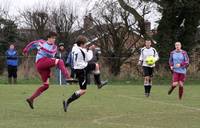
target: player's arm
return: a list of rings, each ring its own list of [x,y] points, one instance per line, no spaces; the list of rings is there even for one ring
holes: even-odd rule
[[[5,53],[7,59],[12,59],[11,54],[10,56],[7,50]]]
[[[18,57],[17,52],[13,55],[10,55],[7,50],[5,53],[7,59],[17,60],[16,59],[18,58],[17,55]]]
[[[91,50],[86,50],[85,53],[86,57],[85,55],[85,61],[87,61],[87,62],[91,60],[92,60],[93,56],[93,51]]]
[[[23,54],[26,55],[31,51],[35,49],[39,50],[41,48],[41,44],[42,44],[46,41],[42,40],[37,40],[35,41],[30,42],[27,46],[26,44],[26,46],[23,50]]]
[[[155,52],[155,56],[154,54],[155,60],[156,61],[160,60],[159,59],[159,56],[157,50],[155,49],[154,48]]]
[[[183,52],[184,60],[180,65],[182,67],[187,67],[189,64],[189,58],[187,52],[183,51],[185,52]]]
[[[143,59],[144,59],[143,55],[142,51],[143,53],[143,49],[141,49],[140,51],[139,62],[138,60],[138,65],[142,65]]]
[[[85,61],[88,62],[91,60],[92,60],[93,56],[93,51],[95,48],[94,44],[93,46],[92,44],[91,46],[85,45],[85,49],[84,47],[83,51],[85,55]]]

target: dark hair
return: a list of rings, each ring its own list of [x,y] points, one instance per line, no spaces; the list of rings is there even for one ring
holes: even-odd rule
[[[58,36],[57,35],[57,33],[51,31],[51,32],[48,33],[47,38],[50,38]]]
[[[84,35],[79,35],[76,40],[75,43],[79,46],[82,44],[84,44],[88,42],[88,41],[87,37],[83,36]]]
[[[147,38],[146,37],[145,41],[153,41],[151,39]]]

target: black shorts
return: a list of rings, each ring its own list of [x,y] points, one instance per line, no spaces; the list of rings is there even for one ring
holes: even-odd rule
[[[96,64],[95,63],[91,63],[87,65],[88,66],[83,69],[75,69],[76,77],[77,77],[79,81],[79,85],[80,89],[84,89],[83,90],[87,89],[87,74],[90,72],[95,70],[96,66]]]
[[[8,73],[8,77],[11,78],[11,77],[16,78],[17,78],[17,66],[12,66],[8,65],[7,69]]]
[[[144,76],[148,76],[153,77],[153,71],[154,73],[153,67],[147,67],[143,66],[143,72]]]

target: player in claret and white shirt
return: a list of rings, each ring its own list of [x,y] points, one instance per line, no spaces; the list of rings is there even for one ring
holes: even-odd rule
[[[50,32],[47,37],[48,38],[47,41],[43,40],[37,40],[30,43],[23,49],[23,53],[24,55],[28,55],[28,54],[31,50],[36,49],[37,51],[36,59],[35,64],[36,68],[40,75],[43,83],[44,84],[40,87],[28,98],[26,100],[29,105],[31,109],[34,109],[33,103],[35,98],[37,97],[49,88],[49,81],[51,70],[51,68],[57,66],[61,71],[65,77],[67,82],[71,82],[75,81],[70,77],[68,70],[65,67],[64,63],[62,59],[58,59],[54,58],[55,55],[57,51],[57,47],[55,43],[56,38],[57,34],[53,32]]]
[[[170,68],[173,72],[173,81],[171,86],[168,92],[168,95],[170,95],[174,89],[175,89],[178,84],[179,86],[179,98],[181,101],[184,89],[183,86],[184,86],[184,82],[186,77],[187,68],[189,64],[189,58],[187,52],[181,49],[181,44],[180,42],[176,42],[175,45],[175,50],[173,50],[170,54],[169,62]]]
[[[98,64],[96,63],[87,63],[93,58],[93,54],[92,49],[96,48],[93,45],[88,48],[87,47],[86,43],[88,42],[86,37],[81,35],[79,37],[78,35],[76,42],[73,47],[71,52],[73,60],[73,69],[75,70],[76,76],[77,77],[79,81],[79,85],[80,89],[75,92],[65,101],[63,101],[63,106],[65,113],[70,103],[74,101],[86,93],[87,85],[87,74],[92,71],[94,74],[95,81],[99,89],[100,88],[108,83],[106,82],[108,81],[101,81],[100,76],[100,69]]]

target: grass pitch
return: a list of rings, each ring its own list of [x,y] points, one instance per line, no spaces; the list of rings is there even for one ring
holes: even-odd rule
[[[69,86],[58,86],[50,85],[49,89],[34,102],[35,109],[31,110],[25,102],[26,97],[30,96],[32,93],[38,86],[34,85],[19,85],[15,86],[5,85],[0,85],[0,128],[200,128],[200,86],[185,86],[185,93],[182,101],[178,101],[178,95],[177,88],[169,97],[167,94],[168,86],[153,86],[151,97],[147,98],[143,97],[143,86],[118,85],[120,86],[109,85],[99,90],[94,86],[88,86],[87,94],[71,104],[67,113],[63,112],[62,104],[62,100],[70,96],[79,87],[75,85]]]

